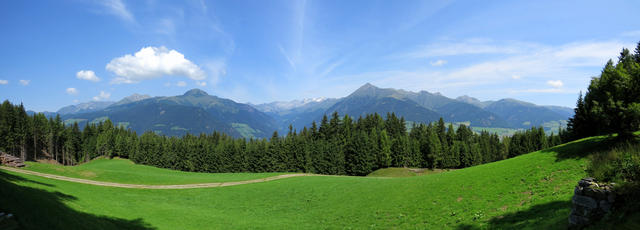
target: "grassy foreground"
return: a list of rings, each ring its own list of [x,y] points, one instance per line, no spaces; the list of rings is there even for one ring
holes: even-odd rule
[[[117,158],[111,159],[100,158],[87,163],[76,166],[66,166],[34,162],[26,162],[28,167],[22,168],[24,169],[44,173],[91,180],[131,184],[159,185],[180,184],[206,183],[219,182],[239,181],[263,178],[284,174],[285,173],[205,173],[187,172],[158,168],[150,166],[135,164],[131,160]]]
[[[219,188],[176,190],[153,190],[110,188],[73,183],[8,172],[0,170],[0,203],[5,210],[14,213],[25,229],[226,229],[232,228],[271,229],[340,229],[344,228],[367,229],[373,228],[426,229],[472,229],[501,228],[524,229],[566,229],[573,188],[579,179],[585,176],[586,153],[603,145],[604,137],[594,137],[502,161],[464,169],[424,176],[396,178],[342,177],[299,177],[261,183]]]
[[[415,168],[417,169],[409,168],[382,168],[384,169],[379,169],[367,175],[367,177],[404,177],[421,176],[451,171],[446,169],[423,169]]]

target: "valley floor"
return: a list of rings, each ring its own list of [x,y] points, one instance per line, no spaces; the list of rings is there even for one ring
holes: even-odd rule
[[[586,154],[600,145],[605,137],[594,137],[506,160],[464,169],[428,175],[398,178],[306,176],[226,187],[170,190],[135,189],[98,186],[58,180],[0,169],[0,211],[13,213],[24,229],[272,229],[335,229],[339,228],[462,229],[559,229],[566,228],[573,188],[579,179],[585,176]],[[154,185],[164,177],[156,176]],[[214,179],[216,174],[202,175]],[[102,180],[96,176],[92,180]]]

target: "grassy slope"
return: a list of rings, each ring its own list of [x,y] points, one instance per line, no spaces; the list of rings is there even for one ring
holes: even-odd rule
[[[405,177],[420,176],[434,174],[449,171],[451,170],[433,169],[421,169],[399,168],[382,168],[384,169],[379,169],[367,175],[367,177]]]
[[[584,153],[600,145],[603,138],[591,138],[574,143],[494,163],[434,175],[399,178],[323,177],[299,177],[263,183],[220,188],[180,190],[146,190],[111,188],[92,186],[0,171],[0,202],[6,210],[16,214],[26,228],[94,228],[93,224],[85,225],[81,223],[94,223],[100,228],[132,228],[142,229],[149,227],[164,229],[261,228],[273,229],[302,228],[392,228],[467,229],[480,228],[559,229],[566,228],[571,196],[576,182],[585,175],[584,169],[586,164]]]
[[[65,166],[33,162],[27,162],[28,167],[23,169],[39,172],[65,176],[70,177],[102,181],[133,184],[143,184],[158,185],[169,184],[185,184],[215,182],[222,182],[248,180],[268,177],[283,174],[283,173],[207,173],[184,172],[147,166],[135,164],[129,160],[123,159],[103,159],[94,160],[88,163],[75,166]]]

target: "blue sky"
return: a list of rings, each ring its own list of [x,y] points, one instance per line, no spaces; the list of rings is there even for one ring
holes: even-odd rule
[[[0,7],[0,99],[24,103],[28,109],[54,111],[66,105],[95,100],[117,100],[134,93],[162,96],[181,94],[192,88],[200,88],[212,94],[242,102],[257,103],[319,97],[344,97],[367,81],[377,86],[438,92],[450,97],[469,95],[486,101],[509,97],[541,104],[573,106],[580,90],[585,90],[591,77],[598,75],[606,60],[617,56],[622,47],[634,48],[640,37],[640,1],[210,1],[102,0],[90,1],[70,0],[52,1],[1,1]]]

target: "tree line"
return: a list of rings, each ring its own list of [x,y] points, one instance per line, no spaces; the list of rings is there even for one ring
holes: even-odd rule
[[[640,130],[640,41],[633,54],[628,49],[624,48],[621,52],[616,63],[611,60],[607,62],[599,76],[593,78],[584,97],[580,94],[576,104],[575,113],[574,117],[570,118],[567,127],[569,135],[568,138],[575,139],[598,135],[618,133],[620,138],[627,139],[633,138],[633,132]]]
[[[394,167],[461,168],[501,160],[563,143],[560,135],[547,136],[541,127],[519,132],[510,137],[503,137],[485,132],[475,133],[464,124],[456,128],[451,124],[446,125],[442,118],[437,123],[413,125],[409,131],[403,118],[391,113],[384,118],[376,113],[355,119],[347,115],[340,117],[336,112],[329,118],[325,115],[319,124],[313,122],[310,128],[305,127],[299,132],[291,127],[286,135],[280,135],[275,131],[270,139],[255,139],[235,138],[219,132],[196,135],[188,134],[181,137],[170,137],[147,132],[139,136],[133,131],[115,125],[109,120],[98,123],[89,123],[81,130],[77,124],[65,125],[58,116],[49,118],[40,113],[28,116],[22,105],[14,105],[6,100],[0,107],[0,150],[27,160],[52,159],[64,165],[75,165],[100,156],[129,158],[137,163],[178,170],[204,172],[280,172],[284,171],[344,175],[365,175],[379,168]]]

